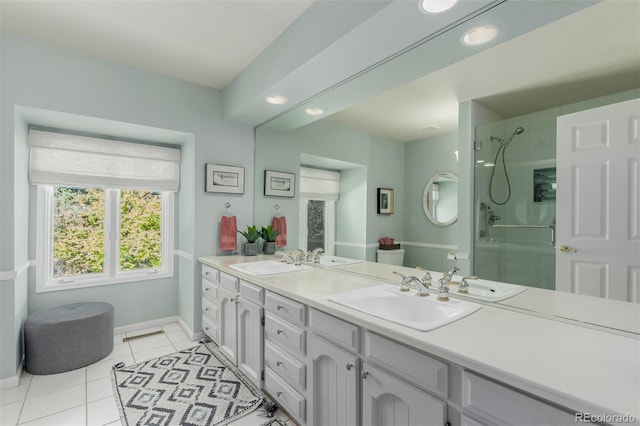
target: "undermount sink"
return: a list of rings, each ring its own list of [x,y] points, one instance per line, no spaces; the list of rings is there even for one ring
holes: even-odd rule
[[[328,297],[329,301],[381,318],[388,321],[420,331],[428,331],[451,323],[467,316],[480,309],[481,305],[466,301],[452,298],[445,302],[438,301],[435,294],[425,297],[417,297],[415,289],[408,292],[400,292],[397,285],[388,284],[378,286],[359,289],[333,295]]]
[[[228,265],[232,268],[251,275],[259,276],[272,275],[286,273],[296,272],[313,269],[311,266],[305,265],[295,265],[277,261],[268,260],[264,261],[261,261],[242,263]]]
[[[319,264],[322,266],[331,267],[347,265],[355,264],[364,262],[362,260],[354,259],[335,256],[327,255],[320,255],[319,258]]]

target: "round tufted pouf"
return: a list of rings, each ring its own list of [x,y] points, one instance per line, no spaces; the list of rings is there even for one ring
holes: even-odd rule
[[[25,355],[25,366],[27,371],[32,374],[53,374],[72,370],[89,365],[107,356],[112,352],[114,343],[114,309],[111,304],[103,302],[84,302],[65,305],[40,311],[29,316],[24,323]]]

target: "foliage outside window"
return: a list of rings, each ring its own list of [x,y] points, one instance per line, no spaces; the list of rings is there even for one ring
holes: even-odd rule
[[[166,191],[153,191],[40,185],[39,190],[38,245],[39,259],[45,259],[38,263],[38,291],[43,291],[156,278],[172,274],[172,227],[173,193]]]

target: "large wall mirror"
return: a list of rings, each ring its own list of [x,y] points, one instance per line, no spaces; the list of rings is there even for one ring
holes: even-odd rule
[[[447,226],[456,222],[458,217],[458,180],[455,174],[448,172],[441,172],[431,177],[425,187],[423,194],[423,210],[431,222],[439,226]]]
[[[497,259],[484,262],[483,267],[495,270],[478,273],[482,277],[529,286],[531,296],[556,289],[551,279],[542,277],[554,273],[553,265],[539,266],[534,274],[505,263],[501,250],[507,251],[512,237],[535,242],[548,259],[559,255],[551,243],[551,228],[509,229],[494,226],[483,228],[481,204],[488,205],[501,219],[494,224],[530,224],[551,225],[555,216],[551,200],[535,201],[534,172],[563,166],[555,162],[555,115],[561,107],[564,114],[640,97],[640,5],[636,2],[602,2],[594,5],[518,37],[431,72],[417,80],[409,80],[390,92],[379,94],[380,80],[371,85],[371,99],[362,98],[363,87],[359,87],[360,103],[341,98],[348,83],[312,100],[315,104],[332,95],[339,98],[333,104],[354,105],[309,121],[304,105],[257,129],[255,154],[256,188],[263,188],[263,170],[276,170],[298,174],[301,164],[312,165],[305,156],[314,156],[351,163],[341,166],[341,194],[336,204],[335,255],[376,261],[377,239],[387,235],[403,242],[405,267],[421,266],[436,271],[446,270],[457,262],[447,260],[447,254],[464,252],[476,260],[482,260],[475,244],[483,244],[482,250]],[[537,304],[519,305],[516,297],[500,303],[541,313],[588,322],[640,334],[640,323],[621,320],[637,310],[637,304],[617,300],[618,308],[606,312],[594,307],[587,312],[572,308],[570,303],[554,306],[539,297]],[[514,139],[505,157],[515,191],[504,208],[473,194],[486,193],[500,140]],[[299,198],[276,200],[256,191],[255,223],[269,220],[275,203],[282,205],[288,221],[290,251],[298,248]],[[438,176],[443,169],[455,176],[458,202],[456,215],[441,218],[427,199],[437,183],[439,208],[449,182]],[[395,189],[395,214],[376,215],[376,191],[378,187]],[[384,64],[375,71],[383,78],[397,82],[396,75],[406,70]],[[496,170],[494,198],[501,202],[507,198],[500,170]],[[430,123],[450,109],[453,101],[454,118],[439,126]],[[583,32],[581,28],[617,28],[601,41],[602,34]],[[507,25],[521,25],[530,17],[513,13]],[[492,13],[504,7],[517,7],[536,2],[506,2],[491,9]],[[437,96],[457,78],[458,92]],[[535,164],[524,172],[517,156]],[[543,278],[543,282],[518,282],[518,277]],[[459,48],[459,36],[451,37],[451,52]],[[478,267],[470,260],[465,274]],[[588,38],[576,44],[576,33]],[[590,61],[575,61],[575,57],[589,57]],[[530,255],[523,251],[521,256],[530,260]],[[515,132],[521,126],[525,132]]]

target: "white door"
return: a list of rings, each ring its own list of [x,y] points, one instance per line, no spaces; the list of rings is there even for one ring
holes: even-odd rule
[[[446,421],[446,404],[441,401],[397,378],[365,362],[362,368],[362,424],[370,426],[437,426],[444,425]]]
[[[240,370],[255,384],[260,387],[262,379],[263,353],[263,346],[262,307],[256,304],[242,298],[238,298],[237,309],[237,327],[238,331],[237,352],[237,364]]]
[[[640,302],[640,177],[639,173],[640,141],[640,98],[620,103],[558,117],[557,126],[557,224],[556,289],[569,292],[632,302]]]
[[[308,348],[310,365],[309,372],[309,408],[310,412],[309,423],[314,426],[329,426],[336,425],[349,426],[358,424],[358,399],[357,386],[359,367],[358,357],[327,342],[311,334],[308,337]]]
[[[219,289],[219,321],[220,319],[218,334],[219,332],[219,348],[222,353],[230,359],[233,363],[237,365],[237,329],[236,312],[237,294],[231,292],[221,287]]]

